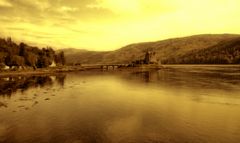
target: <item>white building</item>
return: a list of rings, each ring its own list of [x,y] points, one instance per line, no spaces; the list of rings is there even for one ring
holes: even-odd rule
[[[54,60],[50,66],[51,67],[56,67],[56,64]]]

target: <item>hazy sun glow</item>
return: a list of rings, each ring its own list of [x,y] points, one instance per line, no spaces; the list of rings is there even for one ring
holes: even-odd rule
[[[64,0],[0,0],[0,31],[1,37],[11,36],[15,40],[41,46],[52,46],[58,48],[75,48],[93,50],[112,50],[117,49],[125,45],[136,42],[153,41],[168,38],[198,34],[233,33],[240,34],[240,19],[239,0],[150,0]]]

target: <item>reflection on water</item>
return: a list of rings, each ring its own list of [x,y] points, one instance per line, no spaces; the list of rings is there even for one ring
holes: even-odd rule
[[[26,89],[27,90],[30,88],[34,88],[47,86],[51,86],[53,83],[53,79],[55,78],[58,83],[63,86],[64,84],[64,80],[66,76],[67,75],[59,75],[55,76],[32,76],[28,77],[24,76],[6,77],[4,77],[0,78],[0,96],[11,96],[11,95],[19,90],[21,90],[23,93]]]
[[[177,69],[171,69],[156,71],[143,71],[133,72],[126,78],[131,79],[132,79],[144,82],[148,82],[152,83],[154,82],[161,85],[162,86],[175,86],[182,87],[197,88],[202,89],[204,86],[204,89],[208,88],[209,89],[214,89],[214,88],[226,90],[227,89],[237,90],[240,88],[235,88],[240,85],[240,67],[238,72],[227,73],[223,72],[206,72],[208,71],[202,72],[199,68],[199,72],[193,71],[190,69],[185,69],[184,71]]]
[[[138,71],[88,72],[70,73],[66,75],[6,78],[0,80],[1,91],[0,102],[0,143],[23,143],[32,143],[39,142],[46,143],[50,142],[67,143],[129,143],[181,143],[185,142],[204,143],[238,143],[240,139],[240,88],[239,67],[193,67],[187,66],[185,67],[173,67],[158,71]]]

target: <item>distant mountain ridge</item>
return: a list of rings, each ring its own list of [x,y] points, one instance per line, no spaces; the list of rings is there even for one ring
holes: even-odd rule
[[[196,53],[200,52],[205,49],[207,51],[214,47],[217,49],[219,49],[215,47],[220,47],[221,43],[227,45],[232,42],[232,40],[240,39],[240,35],[234,34],[205,34],[203,35],[197,35],[186,37],[179,38],[175,38],[164,40],[153,42],[137,43],[128,45],[117,50],[113,51],[102,52],[92,51],[73,49],[63,49],[64,53],[65,51],[66,60],[68,64],[73,63],[91,64],[102,63],[131,63],[132,61],[141,59],[146,51],[151,50],[156,52],[156,55],[159,60],[165,63],[184,63],[184,60],[179,60],[184,57],[186,60],[186,57]],[[209,52],[208,57],[211,56],[211,52]],[[238,51],[238,48],[234,49]],[[230,45],[226,47],[231,47]],[[205,56],[201,58],[206,58]],[[195,63],[189,62],[193,64]],[[234,62],[229,62],[232,63]]]

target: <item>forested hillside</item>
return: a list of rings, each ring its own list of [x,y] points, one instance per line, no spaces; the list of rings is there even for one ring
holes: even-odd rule
[[[187,37],[171,39],[160,41],[155,42],[139,43],[129,45],[117,50],[113,51],[107,51],[103,52],[97,51],[91,51],[75,49],[66,49],[60,50],[56,52],[52,48],[48,47],[40,49],[40,48],[27,45],[28,44],[22,43],[18,44],[12,41],[11,38],[4,39],[0,39],[0,67],[3,68],[6,66],[13,67],[31,67],[35,69],[49,67],[52,63],[56,63],[56,65],[73,64],[88,64],[111,63],[130,63],[136,60],[142,59],[146,51],[151,50],[156,52],[157,59],[164,64],[240,64],[240,35],[234,35],[224,34],[222,35],[199,35]]]
[[[206,49],[207,51],[215,47],[216,50],[219,50],[216,48],[222,45],[218,43],[226,43],[230,40],[235,39],[240,37],[240,35],[226,34],[218,34],[214,35],[208,34],[203,35],[196,35],[187,37],[170,39],[154,42],[137,43],[128,45],[124,47],[114,51],[100,52],[94,51],[90,51],[74,49],[64,49],[67,63],[81,63],[85,64],[106,63],[130,63],[133,61],[138,60],[143,58],[146,51],[149,50],[155,51],[157,57],[159,61],[166,63],[185,63],[181,59],[185,57],[189,56],[194,53]],[[209,56],[203,58],[209,59],[213,54],[212,52],[206,55]],[[174,60],[178,58],[181,62]],[[189,64],[191,60],[189,57],[188,62]],[[191,63],[198,63],[193,60]],[[227,46],[231,48],[231,45]],[[211,61],[207,63],[212,63]]]
[[[206,48],[207,49],[194,50],[182,56],[174,57],[172,57],[163,61],[163,63],[168,64],[240,64],[240,38],[236,38],[236,39],[229,40],[227,41],[223,41],[213,46]]]
[[[0,67],[3,68],[8,65],[10,68],[15,67],[23,67],[21,68],[31,67],[35,69],[38,68],[45,68],[50,66],[53,62],[57,64],[57,65],[61,65],[65,64],[65,61],[64,52],[62,52],[56,53],[53,49],[49,47],[40,49],[41,48],[30,46],[24,43],[17,44],[10,39],[12,38],[9,38],[5,39],[0,39]]]

